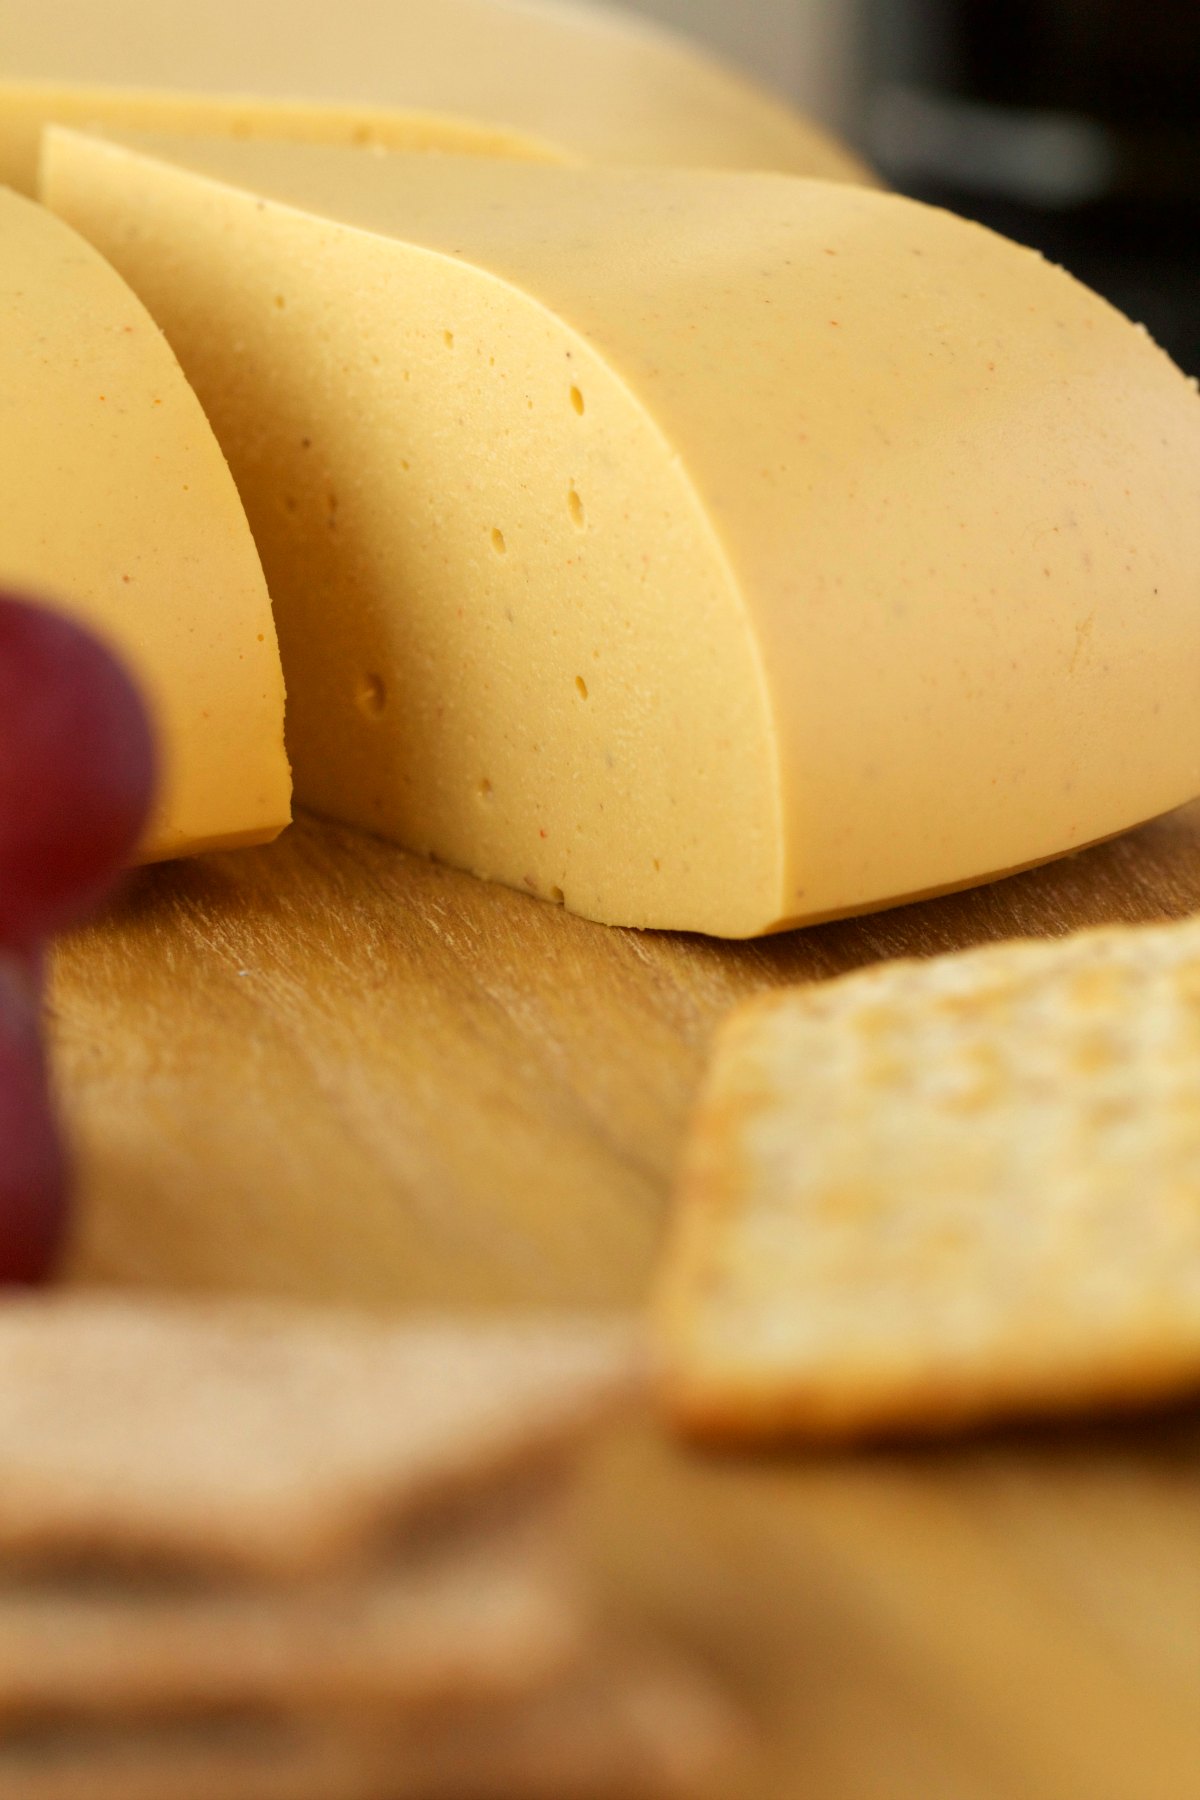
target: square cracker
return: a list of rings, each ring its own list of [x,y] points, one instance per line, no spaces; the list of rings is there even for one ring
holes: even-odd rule
[[[758,1000],[734,1015],[722,1033],[688,1153],[659,1292],[658,1325],[666,1403],[683,1427],[714,1438],[799,1437],[834,1439],[1156,1399],[1200,1387],[1200,921],[1161,927],[1105,929],[1060,940],[1010,943],[923,962],[903,961]]]
[[[291,1584],[167,1580],[101,1570],[0,1580],[0,1723],[49,1717],[129,1719],[249,1710],[369,1717],[490,1699],[517,1699],[560,1678],[582,1654],[588,1625],[569,1567],[565,1528],[549,1495],[540,1489],[510,1495],[483,1516],[381,1562]]]
[[[709,1680],[681,1661],[646,1654],[622,1661],[600,1656],[570,1682],[522,1706],[453,1711],[423,1725],[365,1732],[244,1719],[135,1729],[61,1725],[0,1739],[0,1791],[6,1800],[233,1800],[718,1800],[728,1789],[725,1778],[745,1754],[750,1739],[740,1714]]]
[[[0,1309],[0,1555],[52,1562],[84,1557],[148,1559],[285,1576],[309,1572],[361,1554],[422,1511],[478,1493],[578,1440],[634,1383],[637,1357],[628,1325],[594,1320],[459,1322],[447,1319],[398,1323],[264,1302],[171,1300],[68,1292],[8,1301]]]

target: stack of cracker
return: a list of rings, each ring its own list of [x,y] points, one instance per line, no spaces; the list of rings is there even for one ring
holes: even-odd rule
[[[579,1451],[598,1422],[636,1386],[636,1357],[623,1331],[591,1322],[398,1325],[251,1303],[193,1303],[63,1295],[0,1306],[0,1794],[7,1800],[563,1800],[708,1793],[738,1735],[725,1705],[699,1674],[663,1656],[610,1643],[592,1621],[570,1556],[565,1507]]]

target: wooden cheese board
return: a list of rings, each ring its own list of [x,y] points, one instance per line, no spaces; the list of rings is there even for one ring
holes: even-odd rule
[[[713,1028],[736,1000],[777,983],[823,977],[884,957],[933,954],[991,939],[1182,915],[1200,908],[1200,804],[1078,856],[976,891],[746,945],[603,929],[518,893],[487,886],[349,830],[304,817],[273,846],[144,871],[109,914],[61,946],[51,989],[62,1103],[77,1143],[84,1202],[71,1273],[77,1281],[290,1293],[389,1308],[637,1305],[646,1292],[683,1132]],[[1200,1791],[1200,1411],[1184,1409],[1157,1418],[837,1456],[711,1457],[680,1450],[643,1425],[603,1453],[589,1477],[584,1518],[601,1579],[618,1607],[657,1622],[726,1672],[763,1724],[766,1750],[745,1781],[744,1800],[1176,1800]]]

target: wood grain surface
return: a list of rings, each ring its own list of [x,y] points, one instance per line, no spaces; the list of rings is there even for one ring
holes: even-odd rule
[[[108,916],[64,944],[57,958],[52,1006],[63,1100],[78,1147],[85,1201],[73,1266],[77,1280],[287,1292],[389,1307],[637,1304],[645,1294],[685,1123],[714,1026],[737,999],[773,984],[826,976],[873,960],[1115,920],[1153,920],[1200,910],[1200,808],[1191,808],[1115,842],[985,889],[745,946],[602,929],[519,894],[485,886],[347,830],[304,819],[274,846],[144,872]],[[765,1725],[766,1749],[743,1800],[1188,1800],[1200,1795],[1200,1410],[1153,1419],[833,1457],[707,1458],[669,1446],[647,1425],[604,1452],[587,1481],[586,1526],[614,1604],[692,1644],[730,1676]]]

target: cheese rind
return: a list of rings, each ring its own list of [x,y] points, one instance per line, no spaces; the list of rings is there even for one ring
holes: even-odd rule
[[[290,776],[283,744],[283,684],[269,598],[243,509],[216,441],[163,336],[140,302],[94,249],[48,211],[6,190],[0,190],[0,585],[55,605],[99,632],[120,653],[137,678],[149,705],[160,745],[161,789],[141,853],[146,860],[273,838],[290,818]]]
[[[54,0],[52,7],[9,7],[0,11],[0,179],[33,189],[39,128],[46,123],[221,134],[411,149],[424,147],[565,160],[777,169],[852,181],[873,179],[850,152],[787,106],[680,38],[604,7],[538,4],[531,0],[347,0],[333,10],[312,5],[306,17],[292,0],[220,0],[198,7],[189,0]]]
[[[1200,792],[1200,405],[1191,386],[1142,333],[1056,268],[979,227],[890,195],[785,177],[543,168],[221,142],[127,145],[50,133],[46,196],[122,267],[171,335],[234,467],[277,600],[300,794],[318,807],[606,921],[746,936],[968,884],[1117,833]]]

